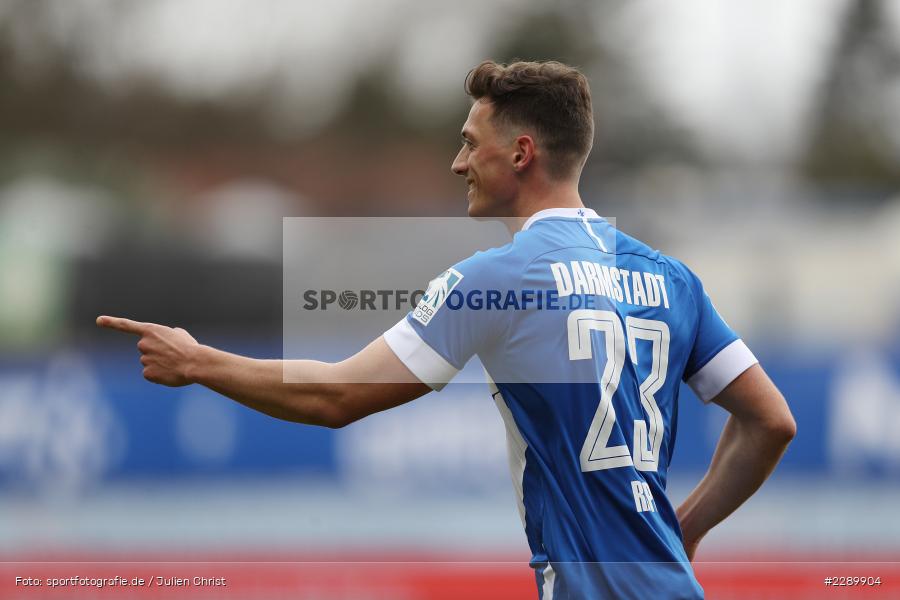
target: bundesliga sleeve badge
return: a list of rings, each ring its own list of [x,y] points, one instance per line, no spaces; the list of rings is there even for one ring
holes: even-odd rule
[[[413,318],[422,324],[427,326],[437,312],[445,302],[450,293],[459,283],[464,276],[452,267],[434,279],[430,281],[429,285],[426,292],[412,313]]]

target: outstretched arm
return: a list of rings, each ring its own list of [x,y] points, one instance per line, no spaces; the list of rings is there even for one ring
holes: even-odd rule
[[[432,390],[414,376],[380,337],[354,356],[338,363],[329,363],[307,360],[288,361],[251,359],[199,344],[186,330],[150,323],[143,323],[115,317],[101,316],[96,320],[99,326],[141,336],[138,343],[144,377],[152,382],[170,386],[180,386],[199,383],[260,412],[285,420],[330,427],[341,427],[366,416],[418,398]]]
[[[722,433],[707,474],[677,510],[688,557],[692,560],[700,541],[709,530],[728,516],[753,494],[773,471],[796,432],[796,424],[783,397],[758,364],[746,370],[712,400],[731,413]]]

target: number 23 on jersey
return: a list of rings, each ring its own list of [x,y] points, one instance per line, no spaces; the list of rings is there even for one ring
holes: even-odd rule
[[[616,312],[601,310],[574,310],[567,318],[569,360],[583,360],[592,359],[591,331],[603,332],[606,360],[599,383],[600,399],[580,454],[581,470],[586,472],[634,465],[638,471],[656,471],[664,432],[664,423],[654,395],[665,383],[668,365],[670,332],[667,324],[663,321],[626,317],[624,329]],[[639,387],[640,402],[647,419],[634,419],[632,452],[626,445],[608,446],[616,419],[616,412],[612,400],[618,388],[627,353],[633,363],[638,365],[637,344],[638,339],[651,342],[652,348],[650,373]]]

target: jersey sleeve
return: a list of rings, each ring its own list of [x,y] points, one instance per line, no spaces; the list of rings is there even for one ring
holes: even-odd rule
[[[698,302],[699,312],[696,334],[684,374],[684,380],[705,404],[717,395],[729,384],[747,369],[758,361],[746,345],[720,316],[696,275],[689,273],[694,286],[694,295]]]
[[[472,257],[448,269],[430,282],[425,294],[415,308],[383,335],[388,346],[419,380],[436,390],[440,390],[463,368],[470,358],[495,340],[503,324],[502,311],[485,310],[483,304],[470,299],[482,297],[489,289],[496,289],[502,285],[502,269],[493,270],[489,253],[478,253]]]

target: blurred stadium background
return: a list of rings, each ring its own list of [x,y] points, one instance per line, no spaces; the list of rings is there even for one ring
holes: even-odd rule
[[[775,478],[702,544],[700,561],[770,561],[700,566],[710,597],[801,597],[785,563],[900,560],[900,232],[900,4],[886,0],[614,2],[434,2],[337,0],[328,3],[87,0],[8,0],[0,4],[0,553],[4,561],[427,561],[424,567],[329,570],[259,564],[242,589],[251,596],[300,598],[461,597],[458,573],[496,586],[488,597],[527,597],[533,593],[526,546],[507,477],[502,423],[483,387],[463,384],[336,432],[291,425],[256,414],[199,388],[165,389],[143,381],[132,340],[94,329],[100,313],[183,326],[202,341],[258,357],[281,356],[282,216],[464,216],[463,187],[448,170],[467,109],[462,78],[480,59],[559,59],[582,67],[592,80],[599,135],[581,189],[586,202],[627,232],[688,263],[699,273],[724,316],[749,342],[792,404],[800,430]],[[700,404],[685,388],[669,488],[676,503],[700,480],[726,416]],[[31,597],[7,581],[25,566],[5,563],[2,597]],[[880,565],[833,575],[897,575],[897,566]]]

